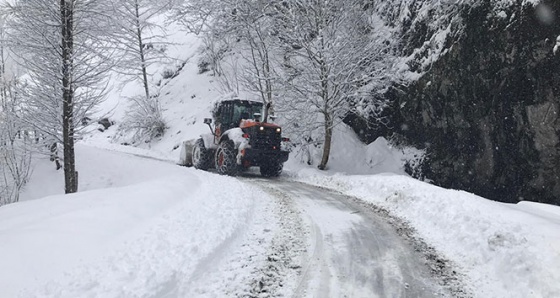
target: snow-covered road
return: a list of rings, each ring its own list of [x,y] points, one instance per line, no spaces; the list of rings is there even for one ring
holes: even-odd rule
[[[80,193],[62,196],[62,174],[46,159],[35,168],[33,182],[26,190],[24,202],[2,206],[0,212],[0,297],[340,297],[559,297],[558,278],[558,208],[534,203],[504,204],[490,201],[466,193],[443,189],[399,175],[350,176],[313,174],[295,175],[289,171],[278,179],[263,179],[256,173],[234,178],[177,166],[163,158],[139,158],[153,155],[139,149],[121,146],[107,149],[78,145]],[[317,186],[295,182],[300,178]]]
[[[284,179],[271,180],[252,178],[247,183],[256,183],[278,197],[289,197],[295,205],[309,232],[307,241],[310,248],[304,257],[299,286],[295,290],[294,297],[420,297],[449,296],[453,295],[446,288],[442,286],[437,274],[433,274],[429,262],[421,252],[397,233],[397,228],[388,223],[383,217],[355,202],[351,198],[326,189]],[[460,292],[454,292],[454,297]]]

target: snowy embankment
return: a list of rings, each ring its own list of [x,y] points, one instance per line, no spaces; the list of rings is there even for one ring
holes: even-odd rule
[[[560,216],[560,207],[529,202],[521,202],[517,204],[508,204],[491,201],[465,192],[440,188],[402,175],[384,174],[366,176],[328,175],[312,169],[289,173],[295,178],[301,181],[337,190],[376,205],[407,221],[427,243],[443,254],[458,266],[458,271],[466,275],[465,281],[471,292],[477,297],[560,297]]]
[[[78,150],[78,162],[82,192],[70,195],[56,195],[0,207],[0,296],[5,297],[165,297],[183,297],[242,294],[250,292],[261,267],[266,266],[267,251],[276,236],[278,218],[274,213],[275,205],[266,193],[234,179],[181,167],[165,162],[79,145]],[[45,160],[36,168],[33,181],[24,195],[31,200],[33,195],[54,190],[56,185],[61,186],[61,171],[55,171],[53,164]],[[212,282],[205,279],[206,273],[212,273]],[[253,239],[257,234],[260,241]]]

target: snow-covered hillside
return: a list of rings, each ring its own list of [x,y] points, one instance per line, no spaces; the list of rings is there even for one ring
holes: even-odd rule
[[[303,244],[290,242],[293,238],[306,237],[306,230],[293,229],[288,223],[298,221],[298,213],[248,181],[177,166],[180,143],[209,130],[202,120],[209,116],[212,103],[223,95],[219,82],[208,73],[198,74],[197,61],[198,38],[177,31],[172,37],[176,45],[169,51],[186,63],[177,76],[161,81],[160,99],[168,129],[161,139],[135,147],[120,145],[125,140],[118,134],[118,126],[126,112],[125,98],[142,92],[139,86],[129,85],[121,91],[114,89],[100,111],[100,115],[107,115],[118,124],[103,133],[94,129],[77,146],[77,165],[80,181],[78,194],[63,195],[63,175],[46,159],[38,159],[33,175],[22,196],[22,202],[0,207],[0,297],[243,297],[253,295],[269,265],[269,250],[278,242],[286,244],[301,256],[307,247]],[[459,274],[468,293],[475,297],[560,297],[560,207],[524,202],[513,204],[497,203],[465,192],[444,189],[409,178],[402,169],[404,158],[420,151],[395,149],[384,138],[368,145],[361,144],[349,128],[342,125],[336,128],[329,171],[320,171],[301,162],[301,151],[293,151],[281,179],[291,179],[330,188],[387,211],[407,223],[416,232],[413,237],[420,238],[451,263]],[[293,265],[275,268],[276,275],[269,291],[272,296],[291,296],[298,285],[298,259],[294,256]],[[153,71],[161,74],[169,65],[163,65]],[[310,147],[310,151],[318,160],[320,151]]]

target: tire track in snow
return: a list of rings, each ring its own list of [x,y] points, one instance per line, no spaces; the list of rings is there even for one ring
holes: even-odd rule
[[[294,293],[296,297],[431,297],[435,296],[468,297],[456,275],[455,271],[430,248],[422,245],[422,241],[414,237],[414,232],[403,223],[379,210],[363,204],[359,200],[328,190],[292,181],[278,179],[270,182],[270,187],[296,200],[302,213],[307,215],[307,224],[311,229],[309,259],[304,261],[301,280]]]
[[[319,270],[323,273],[322,280],[324,281],[329,279],[327,274],[328,270],[325,263],[321,261],[324,259],[324,246],[323,237],[324,237],[319,228],[316,224],[310,223],[311,230],[309,240],[310,252],[308,255],[309,257],[304,261],[305,265],[297,287],[294,293],[293,297],[303,297],[307,291],[307,287],[311,280],[314,268],[322,268]],[[319,287],[323,290],[320,297],[329,297],[329,286],[323,287]]]
[[[279,226],[266,253],[266,262],[264,266],[258,269],[252,281],[253,286],[249,297],[291,297],[298,287],[305,255],[309,246],[305,241],[308,237],[309,231],[304,227],[300,213],[294,205],[292,199],[276,189],[269,186],[270,179],[252,179],[251,182],[255,183],[263,190],[275,199],[274,213]]]

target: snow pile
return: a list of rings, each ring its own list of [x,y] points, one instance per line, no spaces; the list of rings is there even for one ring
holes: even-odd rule
[[[397,148],[391,145],[385,138],[381,137],[375,141],[367,145],[361,142],[349,126],[341,124],[334,128],[333,139],[329,161],[327,166],[330,171],[354,175],[375,174],[388,172],[402,174],[406,174],[404,170],[404,165],[408,162],[413,163],[423,157],[424,151],[413,148]],[[308,167],[304,165],[306,161],[307,152],[301,147],[297,147],[292,150],[290,158],[285,167],[289,173],[296,172],[300,170],[306,171]],[[322,147],[314,147],[310,146],[309,152],[314,162],[314,168],[322,156]]]
[[[299,180],[338,190],[346,194],[358,197],[386,209],[409,222],[423,239],[461,267],[460,271],[466,274],[470,285],[477,288],[470,290],[479,297],[560,297],[560,269],[560,207],[524,202],[517,204],[508,204],[491,201],[462,191],[444,189],[403,176],[390,174],[367,176],[345,176],[338,174],[328,176],[316,171],[302,172],[297,175]]]

